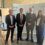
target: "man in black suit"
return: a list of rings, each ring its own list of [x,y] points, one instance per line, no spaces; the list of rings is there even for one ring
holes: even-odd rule
[[[17,43],[19,39],[22,40],[22,33],[25,22],[26,19],[24,14],[23,13],[23,8],[20,8],[20,13],[18,13],[16,17],[17,25]]]
[[[9,11],[9,14],[7,15],[5,20],[7,25],[7,32],[6,39],[5,43],[7,43],[9,36],[11,30],[11,42],[13,42],[13,36],[15,25],[15,16],[13,14],[13,10],[11,8]]]

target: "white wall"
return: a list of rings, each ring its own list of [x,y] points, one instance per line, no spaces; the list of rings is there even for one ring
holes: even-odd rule
[[[14,13],[15,17],[18,12],[19,14],[19,9],[22,8],[24,9],[24,12],[22,13],[26,14],[28,11],[30,7],[34,10],[33,11],[36,15],[37,17],[38,10],[42,10],[44,15],[45,15],[44,12],[45,14],[45,4],[40,4],[30,5],[18,4],[13,4],[12,8],[14,11]],[[25,34],[26,30],[26,26],[25,25],[23,31]],[[35,28],[34,29],[34,33],[36,33]]]

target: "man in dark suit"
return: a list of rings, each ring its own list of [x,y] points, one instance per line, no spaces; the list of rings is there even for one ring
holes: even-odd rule
[[[16,17],[17,25],[17,42],[19,39],[22,40],[22,33],[25,22],[26,18],[25,20],[25,15],[23,13],[23,8],[20,8],[20,13],[18,13]]]
[[[15,16],[13,14],[13,10],[11,8],[9,11],[9,14],[7,15],[5,20],[7,25],[7,32],[6,39],[5,43],[7,43],[9,36],[11,30],[11,42],[13,42],[13,36],[15,25]]]

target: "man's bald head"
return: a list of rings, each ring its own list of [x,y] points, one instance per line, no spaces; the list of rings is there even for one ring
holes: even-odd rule
[[[29,8],[29,12],[32,12],[32,8]]]
[[[9,9],[9,14],[12,15],[13,15],[13,10],[11,9]]]

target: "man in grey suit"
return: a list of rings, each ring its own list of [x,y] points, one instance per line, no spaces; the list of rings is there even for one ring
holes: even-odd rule
[[[35,21],[36,17],[34,13],[32,13],[32,9],[30,7],[29,9],[29,13],[26,14],[26,25],[27,37],[26,39],[28,42],[29,38],[29,33],[31,30],[31,42],[33,42],[33,31],[35,23]]]

